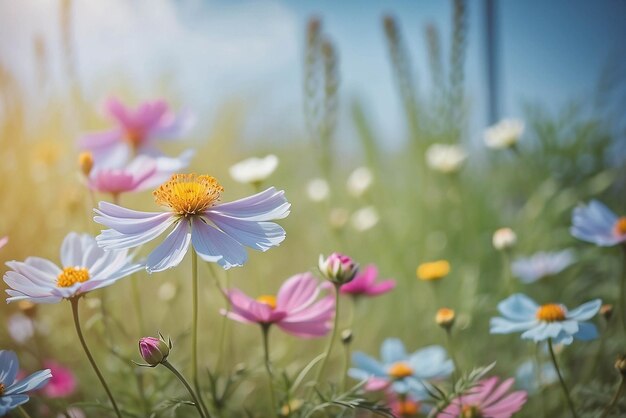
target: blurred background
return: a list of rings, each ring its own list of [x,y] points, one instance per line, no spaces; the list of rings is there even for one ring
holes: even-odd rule
[[[516,337],[488,336],[488,318],[496,314],[495,304],[504,297],[502,270],[509,268],[490,244],[493,231],[507,225],[519,233],[515,256],[573,247],[578,262],[561,274],[532,286],[515,283],[516,289],[542,300],[557,299],[573,306],[597,296],[612,299],[620,264],[615,252],[598,250],[575,241],[569,233],[571,211],[579,202],[599,197],[618,214],[626,214],[626,45],[626,2],[621,0],[485,1],[439,0],[358,1],[45,0],[0,1],[0,236],[9,235],[10,243],[0,251],[0,260],[23,259],[33,254],[57,261],[61,239],[71,230],[97,233],[98,227],[90,220],[92,203],[78,172],[76,141],[82,133],[110,126],[102,114],[102,102],[112,96],[133,105],[163,97],[177,110],[190,110],[197,122],[184,141],[163,148],[172,155],[188,147],[198,150],[189,170],[217,176],[225,187],[226,202],[255,191],[229,178],[228,167],[244,158],[275,153],[281,162],[267,184],[285,189],[294,209],[283,223],[289,237],[280,247],[265,254],[253,253],[245,267],[217,277],[253,295],[274,292],[285,277],[315,267],[318,254],[338,250],[351,254],[363,264],[377,263],[382,276],[398,279],[399,291],[354,307],[355,348],[375,355],[383,338],[400,336],[410,350],[446,340],[432,320],[437,307],[450,306],[460,312],[458,336],[465,346],[459,361],[469,369],[497,360],[497,372],[510,376],[533,351]],[[140,278],[145,326],[142,330],[130,320],[109,328],[102,324],[104,298],[113,318],[121,322],[130,299],[126,282],[88,297],[84,315],[92,342],[111,332],[97,353],[120,388],[138,373],[127,360],[134,358],[137,337],[161,331],[187,346],[189,259],[177,269]],[[76,369],[82,382],[94,380],[75,344],[68,304],[41,307],[35,315],[40,344],[12,339],[6,326],[0,326],[1,346],[18,350],[26,366],[34,369],[43,356],[53,357]],[[224,370],[243,362],[253,369],[260,366],[260,345],[256,329],[231,323]],[[222,323],[217,311],[223,304],[212,282],[210,268],[202,266],[206,280],[203,311],[205,365],[212,367],[216,359],[214,338]],[[303,359],[300,341],[275,332],[275,362],[293,374],[324,347],[323,340],[307,344]],[[489,150],[483,143],[483,130],[504,117],[521,119],[526,127],[516,150]],[[600,393],[615,381],[611,369],[616,346],[610,341],[570,347],[564,357],[574,364],[576,356],[606,354],[610,361],[599,364],[593,391]],[[424,152],[434,143],[461,145],[469,157],[463,167],[451,174],[428,168]],[[414,278],[417,264],[438,259],[449,259],[453,268],[433,299],[431,288]],[[367,167],[373,178],[359,193],[345,188],[348,177],[357,167]],[[145,377],[150,405],[176,392],[156,383],[166,375]],[[149,192],[122,196],[122,204],[138,210],[156,210]],[[96,385],[82,385],[69,402],[102,397]],[[328,183],[329,193],[312,199],[310,181],[319,177]],[[243,400],[254,391],[253,379],[232,396]],[[20,310],[13,305],[0,307],[4,321]],[[558,412],[559,398],[556,388],[546,406]],[[540,401],[530,400],[528,417],[540,408]],[[176,361],[185,364],[187,349],[179,350]],[[125,396],[132,403],[135,388],[128,387]],[[571,371],[570,378],[580,377],[585,371]],[[176,415],[165,407],[163,416]],[[252,408],[256,397],[244,402]]]

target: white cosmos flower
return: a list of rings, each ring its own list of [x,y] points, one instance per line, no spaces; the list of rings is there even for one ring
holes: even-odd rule
[[[279,161],[278,156],[271,154],[263,158],[249,158],[231,166],[229,172],[232,178],[239,183],[250,184],[259,183],[267,179],[277,168]]]
[[[524,124],[522,121],[515,119],[504,119],[488,128],[484,132],[484,142],[488,147],[496,149],[509,148],[515,145],[519,140],[524,130]]]
[[[330,192],[330,188],[326,180],[319,178],[310,180],[307,186],[307,194],[310,200],[316,202],[320,202],[328,199]]]
[[[354,229],[362,232],[370,229],[374,227],[379,221],[379,216],[377,210],[372,206],[367,206],[356,211],[352,214],[351,219],[351,224]]]
[[[500,250],[506,250],[512,248],[516,244],[517,240],[517,236],[513,230],[505,227],[506,228],[501,228],[495,231],[492,238],[492,242],[495,249]]]
[[[467,157],[466,153],[459,145],[439,144],[433,144],[426,150],[426,162],[431,169],[444,173],[452,173],[458,171],[462,166]]]
[[[355,197],[360,197],[371,185],[373,181],[373,175],[370,169],[366,167],[359,167],[352,172],[349,177],[347,181],[347,189],[350,194]]]

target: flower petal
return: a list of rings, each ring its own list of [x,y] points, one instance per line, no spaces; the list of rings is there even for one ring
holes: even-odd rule
[[[185,220],[180,220],[175,227],[160,245],[155,248],[149,255],[146,261],[146,270],[150,273],[162,271],[176,266],[181,262],[185,255],[189,246],[191,239],[191,235],[189,232],[189,223]]]
[[[45,385],[52,378],[51,369],[46,369],[34,373],[27,377],[15,383],[7,388],[5,392],[5,395],[19,394],[39,389]]]
[[[406,361],[408,357],[405,349],[404,345],[400,339],[394,338],[389,338],[383,341],[381,348],[381,358],[384,364],[388,365],[393,363],[402,361]]]
[[[567,313],[567,319],[573,319],[579,321],[585,321],[590,319],[597,314],[603,302],[599,299],[596,299],[583,304]]]
[[[273,186],[266,190],[257,194],[231,202],[213,206],[207,213],[217,213],[239,219],[244,219],[250,221],[267,221],[285,218],[289,213],[290,203],[288,203],[284,196],[284,191],[277,191]]]
[[[14,351],[4,350],[0,350],[0,383],[7,387],[13,384],[17,375],[19,368],[19,364],[17,356]]]
[[[243,246],[235,240],[223,232],[207,224],[198,217],[192,218],[191,237],[194,249],[205,261],[212,262],[216,262],[225,269],[243,265],[247,259],[247,254]]]

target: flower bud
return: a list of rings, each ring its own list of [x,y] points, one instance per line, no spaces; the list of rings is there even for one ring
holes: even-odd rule
[[[601,307],[599,312],[601,316],[603,316],[606,321],[609,321],[611,318],[614,310],[613,305],[609,304],[603,304]]]
[[[492,242],[495,249],[500,251],[507,250],[511,248],[515,245],[517,241],[517,237],[515,233],[512,229],[508,228],[499,228],[493,235]]]
[[[353,259],[348,256],[334,252],[326,258],[322,255],[320,255],[318,266],[320,271],[324,277],[335,284],[339,285],[344,284],[352,280],[358,272],[359,266]]]
[[[159,338],[149,337],[140,338],[139,345],[140,354],[149,367],[154,367],[166,361],[172,346],[171,340],[166,341],[160,333]]]
[[[346,345],[351,343],[353,339],[353,334],[351,329],[346,329],[342,331],[341,335],[341,339],[342,343]]]
[[[81,152],[79,155],[78,159],[79,167],[84,176],[89,176],[90,173],[93,167],[94,163],[93,155],[89,152]]]
[[[626,355],[624,354],[620,354],[622,355],[619,355],[615,363],[615,367],[617,370],[621,375],[626,377]]]
[[[447,308],[440,308],[436,314],[435,320],[438,325],[445,329],[450,329],[453,325],[456,318],[454,310]]]

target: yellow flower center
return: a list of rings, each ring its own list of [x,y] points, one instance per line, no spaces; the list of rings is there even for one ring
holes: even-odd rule
[[[272,309],[276,309],[277,304],[277,300],[275,296],[271,295],[262,295],[255,299],[259,302],[268,306]]]
[[[618,235],[626,235],[626,216],[621,216],[616,222],[614,228],[615,233]]]
[[[447,308],[441,308],[437,311],[435,319],[437,324],[441,326],[451,326],[455,319],[455,311],[451,309]]]
[[[195,215],[204,211],[218,201],[224,189],[215,178],[207,175],[185,174],[176,174],[171,176],[170,180],[160,186],[153,193],[156,203],[163,206],[169,207],[176,213],[183,216]]]
[[[5,387],[4,384],[0,383],[0,396],[2,396],[3,395],[5,391]]]
[[[428,281],[441,279],[450,273],[450,265],[448,261],[444,260],[439,260],[439,261],[424,263],[419,265],[417,269],[417,276],[419,279]]]
[[[413,375],[413,371],[411,367],[407,363],[403,362],[398,362],[391,365],[388,370],[388,375],[396,379],[400,379],[411,376]]]
[[[89,272],[86,268],[78,267],[67,267],[57,276],[57,287],[70,287],[76,283],[82,283],[87,281],[91,278]]]
[[[547,322],[552,322],[561,321],[565,320],[566,312],[562,305],[556,304],[546,304],[539,307],[536,313],[536,319]]]
[[[461,411],[461,418],[482,418],[483,416],[478,406],[474,405],[463,405]]]
[[[418,405],[416,402],[408,400],[404,400],[406,401],[400,401],[397,406],[398,412],[400,416],[406,417],[410,417],[416,415],[418,411]]]

